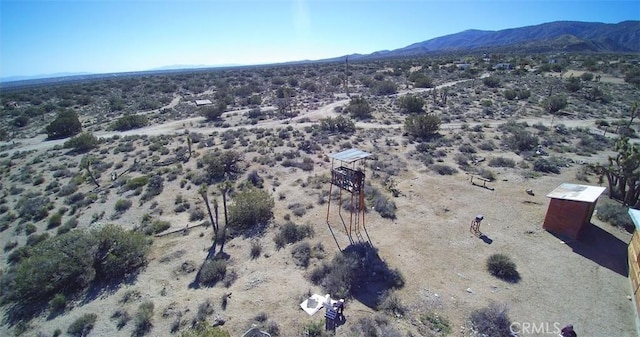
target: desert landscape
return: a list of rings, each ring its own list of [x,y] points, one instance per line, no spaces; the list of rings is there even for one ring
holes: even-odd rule
[[[535,336],[556,336],[564,325],[573,324],[579,336],[636,336],[635,316],[627,270],[627,246],[634,228],[624,206],[602,195],[590,226],[577,241],[542,229],[549,201],[545,195],[564,182],[608,187],[597,166],[616,154],[615,143],[626,136],[637,142],[638,55],[570,54],[471,54],[350,62],[336,62],[230,68],[128,76],[2,90],[0,161],[1,172],[0,231],[3,317],[0,336],[241,336],[252,327],[274,336]],[[341,164],[330,156],[352,148],[372,154],[354,165],[365,173],[365,205],[338,204],[338,187],[330,194],[331,168]],[[325,331],[324,309],[310,317],[299,304],[313,294],[346,299],[344,318],[333,331]],[[348,225],[349,210],[365,210],[364,230],[350,243]],[[498,253],[507,260],[508,274],[492,275],[486,261]],[[469,232],[472,219],[482,213],[481,237]]]

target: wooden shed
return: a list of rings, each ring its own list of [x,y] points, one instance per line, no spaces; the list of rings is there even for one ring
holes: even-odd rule
[[[601,194],[605,191],[605,187],[582,185],[577,184],[563,183],[547,195],[551,200],[545,218],[543,228],[554,233],[565,235],[577,240],[582,229],[589,224],[596,205],[597,200]]]
[[[639,292],[640,284],[640,233],[639,235],[640,227],[640,210],[633,209],[629,208],[628,212],[635,226],[635,230],[631,240],[628,246],[628,254],[629,276],[631,287],[633,301],[635,310],[636,326],[640,334],[640,290]]]

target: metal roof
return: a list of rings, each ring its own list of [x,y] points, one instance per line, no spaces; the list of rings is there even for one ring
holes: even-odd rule
[[[355,149],[350,149],[329,155],[331,158],[339,160],[343,162],[351,163],[358,160],[363,159],[372,155],[372,154],[361,150]]]
[[[546,196],[550,198],[567,200],[585,202],[595,202],[598,198],[606,189],[605,187],[583,185],[567,183],[563,183],[547,195]]]
[[[637,230],[640,230],[640,210],[629,208],[628,211],[628,213],[632,220]]]

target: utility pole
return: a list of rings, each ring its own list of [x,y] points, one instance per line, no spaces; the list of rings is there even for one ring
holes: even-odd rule
[[[349,78],[348,61],[348,56],[346,56],[345,65],[345,88],[347,96],[349,97],[349,86],[348,88]]]

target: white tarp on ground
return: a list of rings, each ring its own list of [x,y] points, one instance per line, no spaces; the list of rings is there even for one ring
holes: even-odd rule
[[[331,299],[329,295],[322,296],[317,294],[313,294],[312,296],[304,300],[300,305],[300,306],[305,312],[311,316],[318,312],[325,304],[330,307],[332,307],[334,303],[338,301]]]

